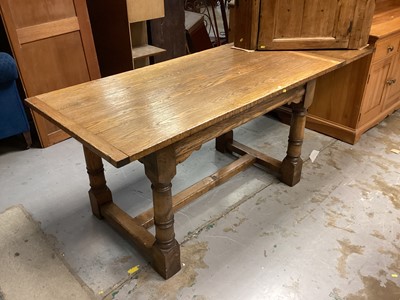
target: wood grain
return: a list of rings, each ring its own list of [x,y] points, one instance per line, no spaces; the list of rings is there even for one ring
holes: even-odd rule
[[[249,53],[232,49],[230,45],[220,47],[139,69],[45,94],[27,100],[33,109],[39,110],[50,119],[67,129],[73,136],[82,141],[86,140],[86,132],[104,141],[97,150],[105,158],[115,165],[121,166],[121,157],[115,156],[107,150],[107,143],[134,161],[148,154],[192,135],[219,122],[240,114],[246,110],[263,102],[267,103],[276,96],[341,66],[345,61],[337,58],[329,59],[311,55],[306,56],[296,52],[259,52]],[[68,128],[66,121],[75,123],[74,128]],[[354,57],[361,54],[357,51],[352,51]],[[46,103],[45,107],[36,107],[40,103]]]
[[[247,1],[242,0],[234,7],[235,21],[234,27],[235,31],[235,46],[250,49],[266,50],[311,49],[340,48],[357,49],[366,45],[368,41],[368,35],[371,25],[376,0],[359,1],[329,0],[302,0],[269,0]]]

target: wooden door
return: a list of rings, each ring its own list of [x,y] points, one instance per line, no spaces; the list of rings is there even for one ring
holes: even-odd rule
[[[0,0],[1,14],[19,70],[21,78],[27,97],[33,96],[54,90],[99,78],[100,76],[85,0]],[[42,146],[46,147],[65,139],[68,135],[36,113],[32,113]]]
[[[367,45],[369,31],[375,6],[375,0],[358,1],[354,0],[261,0],[259,32],[257,48],[261,50],[264,49],[306,49],[329,48],[358,48]]]
[[[387,79],[390,70],[391,58],[388,58],[373,64],[370,71],[363,99],[362,107],[361,107],[359,124],[360,126],[367,123],[375,118],[379,117],[382,107],[382,103],[384,99],[384,95],[385,83]]]
[[[397,53],[393,58],[389,74],[385,83],[386,87],[386,91],[385,98],[383,106],[384,111],[388,110],[393,109],[399,106],[400,100],[400,53]]]

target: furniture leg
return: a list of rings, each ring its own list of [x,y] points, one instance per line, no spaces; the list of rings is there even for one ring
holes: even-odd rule
[[[174,225],[174,219],[171,188],[172,186],[171,182],[176,173],[176,163],[175,152],[172,147],[167,147],[145,157],[142,161],[145,167],[145,172],[152,184],[153,202],[154,215],[155,235],[156,240],[152,248],[152,263],[155,270],[166,279],[169,278],[179,271],[181,267],[180,256],[180,247],[175,238]]]
[[[222,153],[232,153],[232,151],[230,151],[228,145],[232,145],[233,141],[233,132],[232,130],[216,138],[216,150]]]
[[[107,203],[112,202],[112,195],[110,189],[107,187],[105,178],[103,165],[101,157],[100,157],[87,148],[88,147],[83,146],[84,153],[90,185],[89,195],[92,211],[97,218],[102,219],[103,217],[101,213],[101,206]]]
[[[280,170],[280,180],[290,186],[294,186],[300,181],[303,162],[300,156],[304,137],[307,110],[310,106],[312,104],[315,92],[316,80],[310,80],[306,86],[306,92],[301,102],[291,104],[292,112],[288,145],[287,155],[282,162]]]
[[[27,132],[23,132],[23,134],[27,147],[25,148],[29,149],[30,148],[32,144],[32,140],[30,131],[25,131]]]
[[[304,131],[306,119],[306,110],[307,110],[304,106],[304,101],[295,104],[291,104],[292,112],[292,116],[288,143],[287,154],[282,162],[280,172],[280,180],[289,186],[293,186],[299,182],[301,177],[301,173],[303,162],[300,156],[301,154],[301,149],[304,137]]]

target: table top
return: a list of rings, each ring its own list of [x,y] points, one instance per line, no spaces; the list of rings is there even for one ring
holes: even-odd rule
[[[371,52],[367,50],[307,51],[265,51],[247,52],[231,48],[231,44],[219,47],[153,65],[36,96],[26,100],[30,107],[63,129],[93,151],[117,167],[119,167],[178,141],[214,124],[237,114],[251,107],[324,74]]]

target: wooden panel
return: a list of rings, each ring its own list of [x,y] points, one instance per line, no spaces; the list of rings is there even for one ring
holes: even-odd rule
[[[79,32],[75,32],[41,40],[22,45],[20,51],[24,58],[24,68],[30,71],[24,75],[25,87],[28,91],[28,95],[36,95],[50,91],[73,85],[90,80],[83,49],[81,37]]]
[[[258,32],[258,38],[257,49],[311,49],[334,48],[359,48],[366,45],[368,40],[368,35],[372,20],[375,4],[374,0],[361,1],[335,0],[261,0],[261,5]]]
[[[309,110],[309,115],[316,115],[321,118],[325,119],[350,127],[355,127],[358,120],[358,115],[364,91],[364,87],[367,79],[369,68],[369,63],[371,59],[371,54],[346,66],[318,78],[316,88],[314,101]],[[352,98],[352,102],[347,100]],[[331,92],[326,92],[328,90]]]
[[[76,16],[75,8],[73,1],[69,0],[59,0],[55,1],[41,0],[4,0],[1,2],[7,2],[13,20],[16,28],[20,28],[32,26],[40,24],[59,20]]]
[[[25,92],[28,97],[94,79],[99,78],[100,76],[86,5],[84,0],[66,0],[54,1],[40,0],[36,1],[22,0],[11,1],[7,0],[0,0],[0,4],[2,15],[13,52],[17,62]],[[57,138],[64,139],[68,136],[61,132],[58,128],[44,120],[41,116],[34,114],[35,123],[42,146],[46,147],[58,141]]]
[[[274,1],[268,0],[270,1],[262,1],[262,8],[261,13],[265,12],[265,6],[270,7],[275,7],[275,10],[271,9],[270,8],[271,16],[274,22],[273,27],[271,27],[273,34],[273,38],[290,38],[297,37],[301,36],[302,30],[302,24],[304,12],[304,2],[296,0],[286,0]]]
[[[20,44],[23,44],[39,40],[48,38],[53,36],[60,35],[71,32],[79,30],[79,25],[77,17],[72,17],[65,19],[41,24],[23,28],[17,29],[17,33]]]
[[[361,117],[360,116],[359,124],[363,124],[369,121],[377,116],[380,112],[383,99],[383,90],[385,87],[386,78],[388,76],[391,60],[390,58],[374,64],[371,69],[365,93],[363,102],[360,113]]]
[[[301,36],[306,37],[312,37],[333,36],[334,32],[335,21],[337,18],[338,9],[336,0],[309,0],[305,2],[304,10],[302,18],[301,27]],[[316,20],[320,20],[317,23]]]
[[[374,61],[378,61],[382,59],[384,59],[393,55],[398,52],[399,46],[400,38],[399,34],[395,36],[391,37],[380,40],[376,43],[376,47],[374,57]]]
[[[151,20],[150,22],[150,44],[166,50],[166,52],[153,58],[155,63],[182,56],[186,54],[185,20],[184,7],[184,2],[180,0],[170,0],[165,2],[165,17],[161,19]]]
[[[367,45],[373,18],[375,7],[375,0],[368,0],[366,1],[357,1],[357,5],[354,12],[354,16],[351,21],[350,26],[351,30],[349,44],[348,49],[357,49],[363,47]]]
[[[128,23],[127,6],[125,1],[105,0],[86,0],[88,8],[96,50],[102,77],[113,75],[133,69],[133,65],[131,49],[130,34]]]
[[[343,37],[339,39],[336,36],[339,29],[338,24],[338,19],[342,14],[341,10],[346,9],[346,5],[339,5],[335,0],[323,1],[300,1],[266,0],[261,2],[261,9],[259,33],[258,49],[304,49],[327,48],[346,48],[348,44],[348,39]]]
[[[235,6],[234,10],[235,18],[235,23],[233,27],[235,28],[234,39],[234,45],[241,48],[248,49],[257,49],[258,26],[258,22],[260,13],[260,0],[241,0],[239,1],[235,1]],[[275,9],[271,6],[271,10]]]
[[[126,0],[127,6],[128,15],[128,19],[130,23],[144,21],[152,19],[164,17],[164,0]]]
[[[398,103],[400,98],[400,53],[397,53],[392,62],[390,73],[386,81],[386,88],[387,90],[385,96],[386,99],[383,106],[383,110],[391,109],[389,108],[397,105],[395,104]]]

